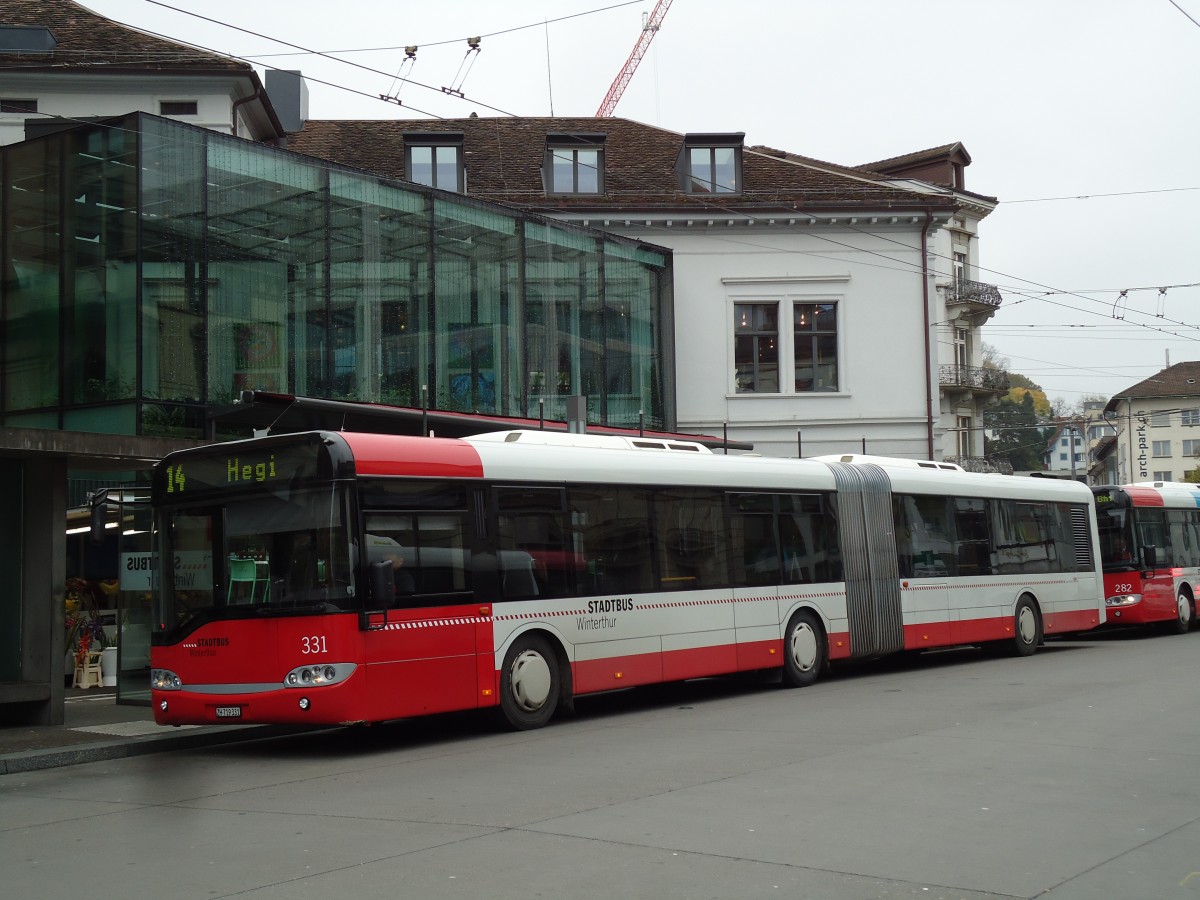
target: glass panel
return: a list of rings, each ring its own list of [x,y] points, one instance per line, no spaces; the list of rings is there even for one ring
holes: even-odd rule
[[[948,501],[945,497],[929,496],[894,495],[893,502],[899,570],[900,577],[948,577],[956,574],[957,556],[948,513]]]
[[[71,131],[67,137],[66,190],[72,201],[66,205],[65,242],[71,247],[68,289],[68,336],[66,348],[67,403],[89,403],[133,398],[136,392],[137,338],[136,273],[137,140],[135,132],[121,127]]]
[[[424,196],[358,176],[330,172],[331,211],[330,216],[331,264],[333,380],[331,396],[410,406],[419,406],[424,367],[428,364],[431,339],[426,320],[429,290],[429,202]]]
[[[500,555],[500,592],[505,599],[546,598],[576,596],[581,567],[568,549],[564,521],[564,504],[562,491],[555,489],[500,488],[496,490],[497,526],[497,545]]]
[[[274,610],[293,612],[299,608],[326,612],[358,608],[345,520],[346,499],[337,488],[283,490],[281,494],[259,494],[229,503],[226,507],[168,511],[163,532],[165,557],[176,560],[176,566],[163,571],[158,621],[166,632],[184,628],[197,617],[264,614]]]
[[[59,156],[63,138],[57,137],[6,148],[4,225],[11,265],[5,277],[4,400],[6,412],[58,405],[59,398],[60,236],[62,229],[60,218]],[[17,421],[10,417],[5,420],[11,424]]]
[[[712,148],[690,148],[688,153],[690,184],[690,193],[706,193],[713,192]]]
[[[795,391],[800,392],[838,390],[838,344],[836,330],[836,304],[802,304],[798,303],[793,305]]]
[[[779,392],[778,327],[778,303],[739,303],[734,305],[735,357],[735,389],[738,393]],[[796,370],[799,374],[799,359]]]
[[[429,186],[433,186],[433,148],[429,146],[410,146],[408,150],[410,157],[410,180],[415,183]]]
[[[577,179],[576,192],[581,193],[598,193],[600,189],[600,176],[602,155],[600,150],[577,150]]]
[[[519,381],[515,376],[520,329],[519,310],[519,270],[515,218],[479,208],[438,200],[434,201],[435,296],[437,347],[437,384],[431,387],[435,409],[488,413],[515,413],[519,407]]]
[[[719,587],[729,584],[729,560],[724,524],[724,498],[721,492],[710,489],[680,489],[657,491],[654,498],[655,530],[658,541],[659,581],[662,590],[686,590]]]
[[[578,487],[571,490],[568,501],[574,535],[574,549],[587,566],[589,577],[582,591],[593,594],[625,594],[654,590],[649,523],[649,492],[644,488],[624,487],[600,489]]]
[[[330,397],[334,353],[330,344],[325,296],[327,209],[321,168],[230,137],[208,136],[208,210],[207,233],[209,260],[207,285],[209,326],[208,365],[208,402],[227,403],[243,389],[292,392],[315,397]]]
[[[607,424],[626,427],[638,427],[641,412],[647,428],[660,429],[665,426],[667,391],[663,363],[664,333],[673,328],[673,323],[663,317],[667,277],[663,277],[654,267],[636,259],[628,259],[626,251],[615,242],[605,242],[604,339],[603,364],[607,398],[605,410]]]
[[[113,434],[136,435],[136,407],[133,403],[113,406],[97,406],[65,410],[62,415],[62,429],[69,430]]]
[[[581,394],[589,397],[589,419],[598,420],[605,392],[603,355],[605,328],[600,300],[598,243],[586,234],[531,222],[526,229],[526,361],[530,415],[538,415],[539,411],[552,418],[566,418],[566,396]]]
[[[714,191],[721,193],[729,193],[738,191],[736,176],[736,156],[735,149],[731,147],[719,147],[713,149],[713,175],[715,184]]]
[[[204,281],[204,172],[205,144],[193,129],[147,118],[143,123],[142,151],[143,193],[142,238],[143,268],[142,272],[143,318],[142,354],[143,368],[143,398],[189,401],[198,405],[204,403],[208,335],[206,309],[209,286]],[[144,410],[143,433],[170,434],[156,427],[161,416]]]
[[[459,160],[460,148],[456,146],[440,146],[435,148],[436,168],[434,186],[443,190],[460,191],[461,187],[459,179]]]
[[[556,193],[568,193],[574,191],[573,174],[573,155],[570,150],[552,150],[551,159],[551,192]]]

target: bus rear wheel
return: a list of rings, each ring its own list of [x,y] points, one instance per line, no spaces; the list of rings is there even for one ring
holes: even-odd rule
[[[1009,648],[1012,655],[1023,657],[1033,655],[1041,641],[1042,635],[1042,626],[1039,612],[1035,603],[1029,596],[1022,596],[1018,602],[1014,614],[1014,636]]]
[[[506,653],[501,673],[500,692],[500,709],[505,723],[514,730],[527,730],[541,727],[548,723],[557,708],[561,689],[561,679],[558,658],[544,638],[535,635],[517,639]]]
[[[1186,590],[1180,589],[1177,596],[1177,615],[1171,625],[1171,629],[1174,633],[1185,634],[1189,631],[1192,625],[1194,614],[1192,599]]]
[[[784,638],[783,684],[792,687],[810,686],[819,676],[826,657],[826,640],[824,632],[814,614],[808,610],[799,610],[789,620]]]

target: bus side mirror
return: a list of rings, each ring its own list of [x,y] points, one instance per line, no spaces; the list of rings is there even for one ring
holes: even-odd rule
[[[104,544],[107,515],[106,505],[107,491],[102,489],[97,491],[89,498],[90,508],[90,540],[96,544]]]
[[[1146,571],[1153,571],[1157,566],[1157,554],[1156,547],[1152,546],[1142,546],[1142,568]]]
[[[395,606],[395,585],[392,560],[388,559],[370,564],[369,576],[371,595],[376,604],[385,609]]]

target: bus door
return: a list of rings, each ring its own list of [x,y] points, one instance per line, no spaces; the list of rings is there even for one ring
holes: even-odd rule
[[[852,658],[869,657],[906,649],[904,628],[908,607],[903,606],[897,559],[890,479],[885,469],[873,464],[826,463],[834,474],[837,491],[837,513],[846,589],[846,602]],[[945,589],[942,580],[942,591],[930,591],[932,601],[945,610]]]
[[[1167,512],[1164,508],[1136,508],[1136,525],[1138,548],[1135,559],[1142,572],[1141,584],[1142,604],[1147,619],[1159,619],[1170,620],[1176,616],[1176,589],[1174,564],[1171,540],[1167,525]],[[1149,558],[1146,552],[1149,549],[1154,549]]]
[[[472,535],[466,510],[425,509],[409,511],[369,511],[364,513],[364,541],[368,565],[389,561],[395,586],[391,609],[371,616],[364,643],[371,690],[376,697],[392,696],[403,708],[394,715],[398,716],[477,707],[481,697],[476,652],[490,653],[490,645],[479,652],[480,634],[491,629],[475,598],[471,575]]]
[[[895,495],[893,506],[896,540],[898,575],[903,597],[903,611],[906,624],[905,649],[916,649],[953,643],[955,639],[951,632],[954,628],[950,621],[950,579],[954,572],[955,559],[950,535],[949,500],[942,495]]]

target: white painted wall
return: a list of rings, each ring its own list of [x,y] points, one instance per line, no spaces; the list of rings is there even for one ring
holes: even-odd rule
[[[670,248],[673,252],[678,421],[681,430],[720,435],[726,422],[730,438],[754,443],[756,451],[769,456],[797,456],[799,431],[804,456],[862,451],[864,437],[868,453],[928,459],[926,348],[918,225],[875,229],[874,233],[829,226],[729,226],[722,221],[711,226],[700,223],[644,228],[620,228],[622,234]],[[835,392],[760,394],[736,393],[734,379],[734,303],[739,300],[769,300],[838,303],[839,389]],[[779,324],[782,332],[791,328],[789,302]],[[792,383],[785,364],[780,382]],[[936,363],[929,361],[936,391]],[[930,283],[930,306],[938,296]]]
[[[226,134],[233,132],[233,101],[249,91],[249,78],[231,73],[229,77],[189,77],[182,75],[124,77],[120,76],[24,75],[7,73],[0,87],[0,97],[7,99],[37,99],[38,113],[0,113],[0,146],[25,140],[25,120],[31,119],[52,121],[55,117],[87,119],[122,115],[138,111],[159,115],[161,101],[197,101],[197,114],[193,116],[172,116],[178,120]],[[241,136],[255,138],[250,123],[239,117],[238,132]]]
[[[1184,473],[1200,466],[1200,458],[1184,453],[1185,441],[1195,441],[1192,450],[1200,449],[1200,425],[1183,425],[1182,410],[1200,410],[1200,393],[1192,397],[1159,398],[1146,400],[1120,401],[1115,412],[1109,419],[1117,428],[1117,463],[1119,484],[1156,480],[1155,472],[1166,472],[1171,477],[1160,480],[1182,481]],[[1155,444],[1169,443],[1169,453],[1155,455]]]

